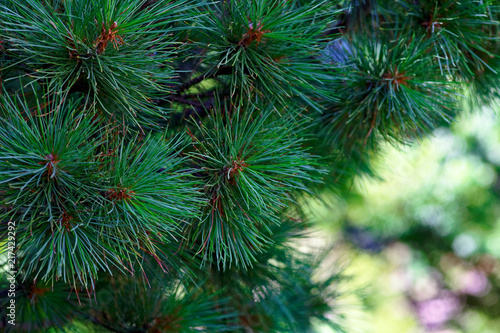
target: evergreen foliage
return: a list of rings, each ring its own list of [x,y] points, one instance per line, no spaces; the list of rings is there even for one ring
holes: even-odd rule
[[[280,224],[280,216],[293,199],[292,192],[298,193],[307,191],[301,180],[312,180],[313,164],[316,164],[300,145],[302,139],[297,137],[297,133],[291,133],[293,127],[285,128],[287,124],[294,123],[293,119],[284,116],[275,120],[271,119],[272,110],[258,110],[251,105],[244,110],[244,118],[240,108],[231,111],[216,106],[214,114],[200,130],[197,138],[193,135],[194,151],[190,154],[204,183],[203,188],[208,200],[200,219],[188,227],[188,239],[202,239],[203,243],[197,251],[203,253],[203,261],[215,262],[225,269],[226,264],[246,267],[251,266],[256,254],[272,242],[269,238],[271,233],[270,226],[274,224]]]
[[[351,329],[340,325],[335,286],[342,274],[332,268],[320,278],[317,273],[324,256],[300,252],[291,242],[302,238],[309,225],[299,202],[319,191],[340,189],[352,175],[370,171],[370,156],[377,153],[381,142],[407,142],[427,134],[437,126],[450,124],[459,107],[457,100],[465,89],[473,88],[477,102],[492,104],[498,93],[498,0],[441,1],[313,0],[166,1],[157,0],[1,0],[0,5],[0,226],[2,262],[0,313],[6,319],[9,300],[6,276],[16,271],[16,326],[3,321],[0,325],[10,331],[213,332],[313,332],[315,322],[324,322],[338,332]]]

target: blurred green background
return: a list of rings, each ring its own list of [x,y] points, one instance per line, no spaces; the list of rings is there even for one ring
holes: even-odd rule
[[[343,288],[352,294],[351,298],[339,302],[338,306],[353,323],[346,327],[359,327],[359,332],[382,333],[424,332],[443,333],[500,333],[500,136],[500,123],[497,112],[489,108],[466,113],[450,128],[441,128],[435,131],[433,136],[412,145],[404,147],[385,146],[373,164],[378,178],[358,177],[342,195],[324,195],[322,201],[307,202],[309,212],[320,228],[315,236],[334,246],[333,252],[350,277]]]

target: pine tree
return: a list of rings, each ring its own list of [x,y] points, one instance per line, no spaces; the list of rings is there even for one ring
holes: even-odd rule
[[[499,92],[498,0],[390,0],[269,0],[207,1],[177,0],[1,0],[0,5],[0,208],[2,263],[0,326],[12,331],[119,332],[309,332],[318,320],[339,331],[346,330],[335,307],[341,275],[335,268],[317,277],[324,256],[301,252],[293,242],[304,237],[310,225],[301,203],[311,196],[345,187],[353,175],[370,172],[370,157],[378,153],[380,142],[406,143],[426,135],[438,126],[449,126],[460,109],[459,99],[468,90],[477,104],[494,104]],[[10,316],[10,276],[15,278],[15,327]]]

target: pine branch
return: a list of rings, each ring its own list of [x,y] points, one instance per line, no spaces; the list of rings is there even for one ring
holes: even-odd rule
[[[301,209],[303,198],[316,191],[349,187],[355,174],[371,174],[370,160],[385,142],[408,142],[450,123],[459,109],[459,93],[465,85],[473,85],[478,103],[492,103],[499,94],[499,8],[495,1],[405,0],[391,2],[374,0],[254,0],[227,1],[159,0],[0,0],[0,78],[3,82],[0,106],[0,244],[5,244],[6,221],[16,220],[17,317],[21,327],[34,331],[58,330],[71,331],[94,324],[110,331],[244,332],[249,330],[303,332],[311,330],[311,320],[327,322],[340,332],[339,324],[326,318],[338,296],[334,289],[340,275],[331,273],[322,282],[312,278],[321,263],[288,245],[310,226]],[[5,316],[5,297],[0,299],[1,318]],[[0,295],[5,295],[5,279],[0,279]]]
[[[219,105],[211,115],[209,126],[198,127],[200,138],[192,136],[195,150],[191,155],[202,174],[206,196],[209,201],[203,210],[202,220],[187,228],[185,233],[205,262],[220,265],[223,269],[234,264],[238,267],[251,266],[257,253],[262,252],[269,243],[268,236],[270,225],[279,224],[279,216],[288,203],[293,201],[293,192],[308,191],[301,182],[315,180],[315,164],[307,153],[299,148],[302,140],[285,128],[286,120],[293,122],[294,119],[273,120],[273,109],[259,110],[252,107],[231,109],[228,105]]]

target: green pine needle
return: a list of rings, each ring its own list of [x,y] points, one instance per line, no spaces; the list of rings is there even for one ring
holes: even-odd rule
[[[252,107],[232,109],[230,112],[227,105],[215,109],[207,125],[199,127],[200,138],[193,137],[194,151],[191,155],[194,159],[201,178],[204,183],[204,188],[209,204],[204,207],[202,219],[186,229],[190,239],[197,242],[198,254],[201,253],[204,262],[220,264],[223,269],[232,265],[243,267],[251,266],[256,254],[264,250],[269,243],[270,225],[280,224],[280,213],[294,201],[294,193],[308,191],[303,182],[317,180],[316,165],[311,155],[301,148],[302,139],[294,135],[293,121],[287,124],[288,117],[273,120],[273,110],[258,110]]]

